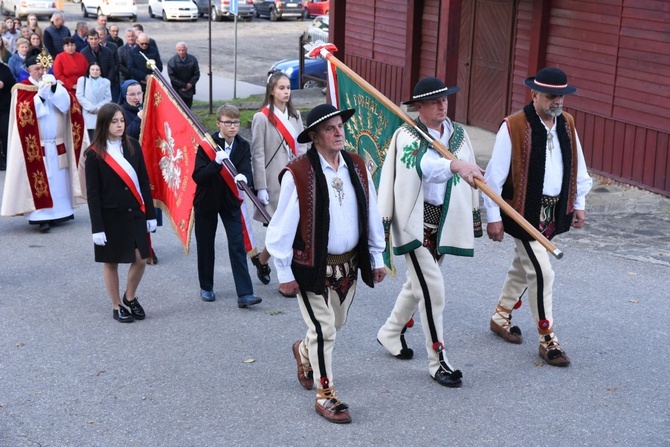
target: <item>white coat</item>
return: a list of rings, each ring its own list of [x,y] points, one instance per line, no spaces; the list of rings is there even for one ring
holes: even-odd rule
[[[107,79],[102,77],[98,77],[99,87],[97,94],[92,87],[92,83],[89,77],[83,76],[77,80],[76,96],[82,108],[86,129],[95,129],[97,118],[97,114],[92,112],[98,109],[103,105],[112,101],[111,92],[111,82]]]

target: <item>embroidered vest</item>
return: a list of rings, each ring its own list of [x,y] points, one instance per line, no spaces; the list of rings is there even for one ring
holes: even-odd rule
[[[325,293],[328,239],[330,221],[329,214],[329,200],[328,187],[316,149],[312,148],[304,155],[292,161],[279,173],[279,181],[288,170],[293,175],[298,196],[300,219],[293,245],[292,271],[301,289],[318,294]],[[363,159],[356,154],[342,151],[356,195],[358,210],[358,226],[360,233],[357,249],[357,263],[363,280],[369,287],[374,287],[368,241],[368,209],[369,203],[367,173]]]
[[[542,193],[545,178],[547,133],[531,102],[523,110],[505,118],[512,144],[512,154],[510,171],[502,190],[501,196],[534,227],[539,229]],[[577,159],[576,137],[573,117],[565,112],[556,119],[556,126],[563,162],[563,174],[561,191],[556,208],[556,223],[544,234],[549,239],[558,234],[568,231],[572,220],[573,208],[576,195]],[[502,212],[502,218],[505,232],[518,239],[525,240],[533,240],[531,236],[511,218]]]

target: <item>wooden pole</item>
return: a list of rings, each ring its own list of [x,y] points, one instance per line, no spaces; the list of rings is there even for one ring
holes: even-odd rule
[[[436,150],[446,158],[450,160],[455,160],[457,159],[441,142],[424,133],[418,126],[415,121],[409,117],[394,103],[387,98],[361,77],[342,62],[337,59],[332,53],[323,47],[320,51],[320,55],[327,60],[343,71],[351,78],[376,99],[404,120],[407,124],[411,126],[425,139],[431,143]],[[503,212],[504,212],[553,255],[558,259],[563,258],[563,253],[550,241],[526,220],[499,195],[492,190],[486,183],[478,179],[475,179],[475,185],[485,194],[498,205]]]

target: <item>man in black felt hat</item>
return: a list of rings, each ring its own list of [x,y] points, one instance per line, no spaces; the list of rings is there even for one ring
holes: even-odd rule
[[[411,126],[404,124],[394,134],[383,165],[379,186],[379,208],[386,232],[389,255],[385,259],[390,268],[393,254],[405,256],[407,267],[407,279],[397,299],[391,314],[377,334],[377,341],[397,358],[407,360],[413,358],[413,350],[406,344],[405,331],[413,325],[413,315],[419,309],[429,363],[429,374],[440,385],[448,387],[461,387],[462,373],[451,366],[444,350],[443,325],[443,313],[445,305],[445,284],[440,266],[444,255],[474,256],[474,237],[482,235],[478,193],[473,187],[475,178],[482,179],[483,170],[477,166],[469,138],[462,126],[447,118],[448,96],[458,91],[460,87],[448,87],[439,79],[431,77],[420,80],[415,86],[412,98],[404,103],[418,110],[418,126],[424,133],[441,142],[456,158],[453,162],[445,158]]]
[[[499,130],[485,177],[489,186],[506,200],[510,205],[549,239],[574,227],[582,228],[585,221],[585,197],[592,185],[572,116],[563,111],[564,96],[574,93],[578,90],[568,83],[566,74],[557,67],[545,67],[524,82],[532,91],[532,101],[520,111],[506,117]],[[526,290],[530,307],[539,333],[539,354],[548,365],[564,367],[570,365],[570,360],[558,341],[554,331],[552,311],[552,298],[554,273],[546,250],[507,215],[501,214],[498,206],[485,196],[484,202],[487,212],[487,234],[493,241],[502,241],[505,232],[514,238],[515,246],[514,258],[506,279],[495,311],[490,322],[490,329],[508,343],[519,344],[523,341],[520,328],[511,324],[511,312],[522,305],[521,297]]]
[[[30,224],[37,224],[42,232],[48,232],[53,224],[74,218],[75,197],[82,197],[77,168],[78,155],[88,144],[88,138],[79,106],[71,108],[71,97],[63,86],[54,77],[46,72],[51,67],[52,59],[45,51],[33,46],[25,57],[25,64],[30,77],[13,86],[10,114],[6,177],[0,214],[4,216],[26,215]]]
[[[311,149],[288,164],[280,174],[281,185],[278,206],[266,233],[266,246],[275,261],[280,291],[287,295],[297,295],[302,316],[308,327],[305,339],[296,341],[293,346],[293,353],[297,363],[298,380],[304,388],[311,390],[316,380],[317,393],[315,411],[330,422],[339,423],[351,422],[348,406],[339,400],[335,394],[332,370],[332,353],[337,332],[345,323],[355,292],[359,269],[363,280],[370,287],[384,279],[386,272],[382,257],[384,237],[381,219],[378,213],[374,185],[363,159],[358,155],[343,150],[345,141],[344,123],[355,113],[354,109],[340,111],[328,103],[313,108],[307,118],[307,127],[298,137],[298,143],[312,143]]]

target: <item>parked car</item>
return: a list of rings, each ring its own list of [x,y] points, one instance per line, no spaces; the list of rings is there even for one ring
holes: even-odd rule
[[[321,15],[316,17],[312,22],[309,27],[307,31],[307,35],[309,40],[313,42],[319,40],[324,42],[328,42],[329,38],[329,16],[325,15]]]
[[[305,80],[301,88],[309,88],[325,86],[327,82],[327,63],[322,57],[313,58],[305,57],[304,62],[305,75],[314,77],[318,79]],[[286,74],[290,81],[291,89],[301,89],[300,76],[299,59],[284,59],[273,64],[270,70],[279,70]]]
[[[230,7],[231,1],[237,1],[238,7],[238,18],[243,19],[247,21],[251,21],[255,15],[254,0],[195,0],[199,14],[201,17],[212,12],[212,20],[217,21],[221,21],[224,19],[234,19],[233,15],[230,11]]]
[[[22,0],[2,0],[0,4],[0,10],[4,14],[11,15],[12,13],[16,17],[22,19],[26,17],[30,14],[34,14],[39,17],[40,16],[48,17],[58,10],[56,0],[32,0],[28,1]]]
[[[256,0],[254,4],[256,11],[256,17],[267,16],[271,21],[275,21],[293,17],[298,19],[302,19],[303,11],[301,0],[286,1],[276,0]]]
[[[150,17],[160,16],[163,21],[176,20],[189,20],[196,21],[198,17],[198,9],[195,3],[191,0],[149,0],[148,12]]]
[[[309,18],[314,17],[320,15],[327,15],[329,12],[329,8],[330,0],[306,0],[303,4],[303,18]]]
[[[135,21],[137,17],[137,5],[136,0],[82,0],[81,7],[84,19],[90,16],[96,16],[100,14],[104,14],[109,18],[129,18],[131,22]]]

